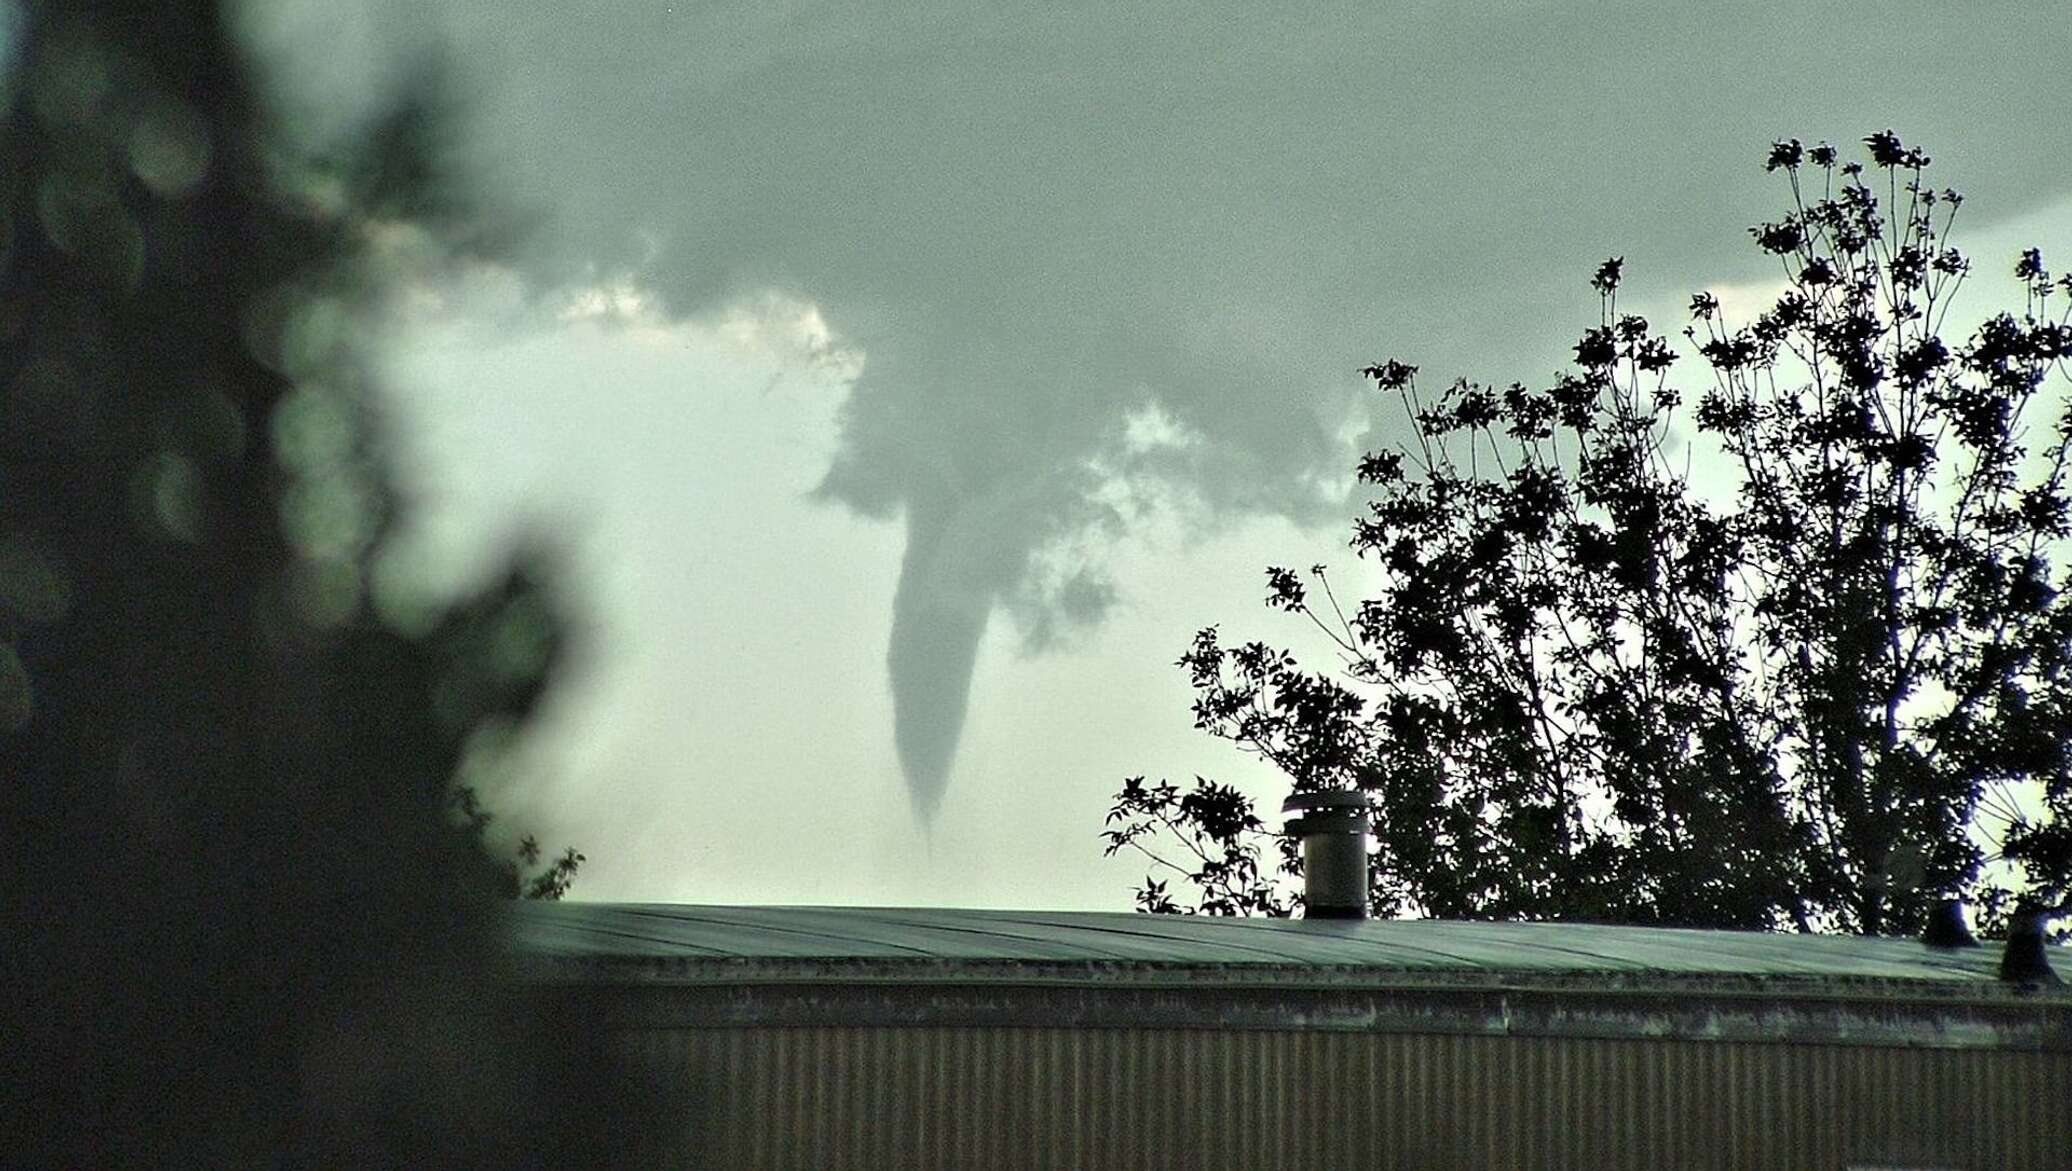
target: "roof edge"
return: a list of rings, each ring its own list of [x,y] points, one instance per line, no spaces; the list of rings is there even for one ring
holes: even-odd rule
[[[1315,969],[1261,972],[1141,966],[1125,971],[1045,971],[1046,965],[1002,965],[977,977],[969,963],[931,979],[920,963],[874,961],[860,965],[799,964],[786,971],[739,972],[721,979],[722,964],[696,978],[631,979],[588,963],[557,963],[553,973],[533,973],[540,991],[605,1027],[640,1030],[759,1027],[1014,1027],[1223,1029],[1684,1040],[2072,1053],[2072,996],[1891,980],[1843,994],[1827,979],[1519,978],[1494,974],[1339,979]]]

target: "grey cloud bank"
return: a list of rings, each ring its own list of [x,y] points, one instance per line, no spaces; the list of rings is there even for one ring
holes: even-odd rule
[[[842,411],[842,442],[818,493],[865,516],[903,519],[907,535],[888,648],[899,756],[919,812],[934,810],[953,770],[976,650],[993,613],[1012,613],[1036,642],[1064,626],[1096,622],[1114,589],[1072,549],[1081,536],[1127,524],[1113,484],[1152,477],[1178,486],[1209,520],[1259,512],[1337,518],[1350,438],[1371,434],[1355,369],[1385,355],[1488,378],[1544,377],[1555,338],[1592,313],[1581,282],[1597,259],[1623,252],[1636,292],[1769,275],[1736,226],[1773,213],[1781,190],[1757,165],[1770,137],[1827,135],[1845,143],[1888,124],[1937,155],[1939,172],[1973,189],[1986,216],[2012,216],[2072,189],[2072,93],[2025,73],[2063,32],[2049,5],[2023,4],[1613,4],[1205,5],[497,4],[449,0],[437,12],[476,101],[471,137],[496,190],[544,213],[525,266],[541,288],[626,277],[686,316],[775,290],[810,301],[867,362]],[[1128,442],[1129,422],[1155,409],[1184,441],[1148,448]]]

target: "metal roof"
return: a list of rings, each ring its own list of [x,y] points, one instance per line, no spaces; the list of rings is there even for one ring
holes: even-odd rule
[[[2072,1052],[2072,986],[2039,989],[2000,982],[1996,945],[1942,953],[1913,940],[1557,923],[1233,919],[1124,913],[852,907],[746,907],[562,902],[514,904],[508,925],[520,972],[612,1027],[652,1030],[711,1027],[1206,1028],[1590,1038],[1688,1039]]]
[[[1523,975],[1556,978],[1616,974],[1636,977],[1929,982],[1972,986],[1997,983],[1998,947],[1936,952],[1915,940],[1543,922],[1355,921],[1243,919],[1125,913],[851,907],[764,907],[562,902],[518,904],[513,910],[512,939],[521,958],[619,970],[664,965],[679,971],[796,968],[798,963],[904,961],[942,971],[1034,964],[1052,970],[1079,965],[1245,970],[1353,969],[1377,975]]]

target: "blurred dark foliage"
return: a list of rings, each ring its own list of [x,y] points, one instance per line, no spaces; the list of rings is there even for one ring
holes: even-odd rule
[[[2066,482],[2072,423],[2064,398],[2072,278],[2053,278],[2034,249],[2016,261],[2023,308],[1993,315],[1960,344],[1943,341],[1944,316],[1970,264],[1944,239],[1963,197],[1924,183],[1928,157],[1887,131],[1865,139],[1871,165],[1838,164],[1834,147],[1777,143],[1766,162],[1790,180],[1789,212],[1749,233],[1779,263],[1785,291],[1749,323],[1730,323],[1714,294],[1695,295],[1685,336],[1711,369],[1693,406],[1668,377],[1679,352],[1641,317],[1619,310],[1622,259],[1607,260],[1591,278],[1602,308],[1575,348],[1576,368],[1540,390],[1457,381],[1435,397],[1420,388],[1415,367],[1391,359],[1364,372],[1407,407],[1415,442],[1360,463],[1375,496],[1351,538],[1380,589],[1347,612],[1323,571],[1267,570],[1268,605],[1306,617],[1332,644],[1338,663],[1315,673],[1263,642],[1227,647],[1212,626],[1180,661],[1196,689],[1196,725],[1273,762],[1299,791],[1353,786],[1371,794],[1378,829],[1371,904],[1378,915],[1565,919],[1916,934],[1940,898],[1971,899],[1989,931],[2002,930],[2018,896],[2061,906],[2072,884],[2072,579]],[[1136,892],[1145,910],[1289,914],[1299,859],[1235,789],[1198,778],[1192,790],[1130,778],[1108,816],[1107,853],[1136,848],[1166,873]],[[1727,473],[1725,492],[1694,491],[1691,450],[1702,445]],[[1167,889],[1173,878],[1194,889],[1189,909]]]
[[[612,1132],[645,1104],[593,1035],[563,1026],[506,969],[498,919],[505,896],[559,897],[582,858],[571,851],[535,874],[537,843],[506,859],[483,848],[486,814],[456,772],[484,730],[514,726],[534,707],[565,643],[540,559],[520,559],[494,588],[404,625],[383,620],[372,556],[393,518],[355,326],[384,279],[374,239],[403,222],[454,251],[479,243],[453,177],[440,174],[437,86],[410,89],[358,148],[326,160],[296,158],[265,106],[217,4],[200,0],[59,0],[21,5],[0,133],[0,853],[3,863],[0,1161],[12,1166],[590,1166],[613,1162]]]

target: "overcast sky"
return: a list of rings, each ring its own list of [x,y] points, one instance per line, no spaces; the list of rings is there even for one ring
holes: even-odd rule
[[[1191,729],[1188,688],[1172,663],[1199,625],[1303,645],[1300,629],[1259,605],[1265,564],[1343,564],[1351,461],[1401,431],[1355,370],[1397,356],[1441,377],[1544,381],[1597,310],[1586,277],[1608,255],[1626,257],[1627,303],[1678,329],[1693,290],[1759,291],[1774,276],[1744,229],[1778,214],[1787,189],[1759,165],[1774,137],[1855,141],[1888,125],[1936,158],[1930,177],[1969,194],[1957,240],[1980,264],[1973,291],[2011,299],[2013,250],[2033,241],[2072,257],[2072,97],[2038,47],[2063,43],[2059,14],[2041,4],[1370,3],[1346,6],[920,3],[481,2],[298,4],[259,6],[252,28],[310,110],[341,126],[409,49],[444,43],[470,102],[462,144],[492,197],[535,225],[521,250],[418,297],[387,351],[408,480],[422,501],[417,546],[451,580],[485,564],[522,523],[565,540],[591,646],[537,728],[508,816],[590,856],[575,893],[591,899],[1123,907],[1143,865],[1100,858],[1100,818],[1119,779],[1134,773],[1236,780],[1278,808],[1279,779]]]

